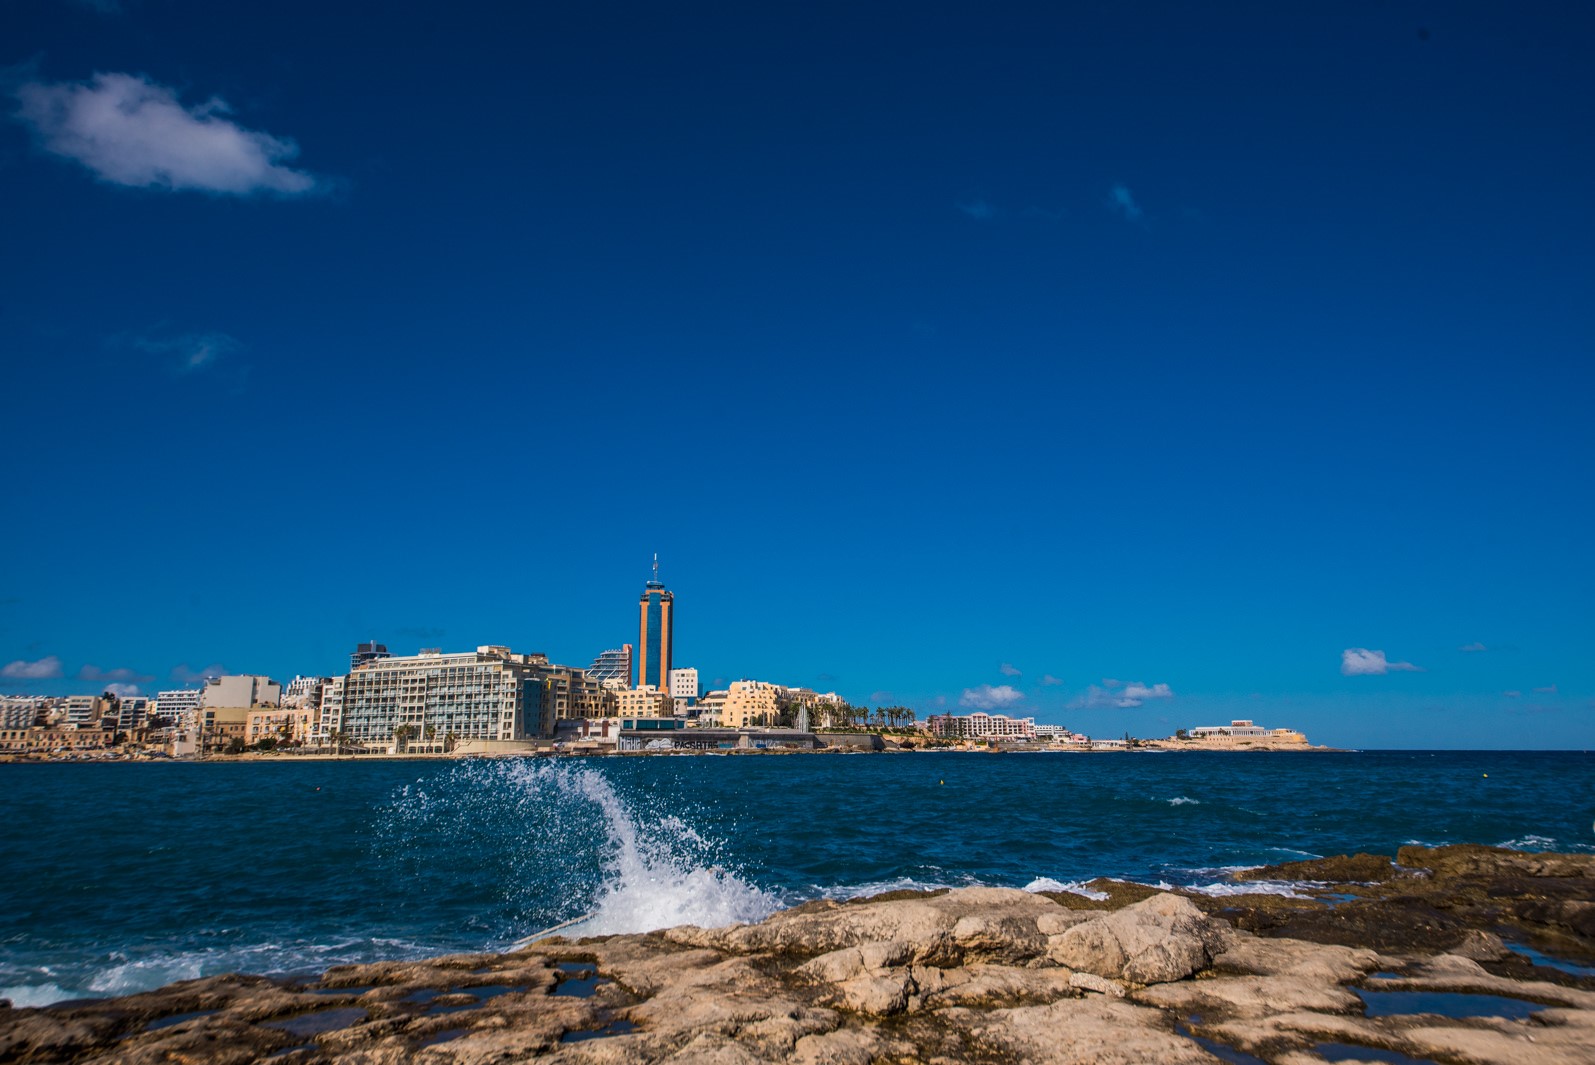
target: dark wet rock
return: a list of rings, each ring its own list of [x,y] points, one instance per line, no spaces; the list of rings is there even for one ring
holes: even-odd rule
[[[1269,865],[1239,872],[1235,878],[1244,881],[1305,881],[1350,884],[1372,883],[1388,881],[1398,874],[1389,856],[1358,853],[1350,856],[1338,856]]]

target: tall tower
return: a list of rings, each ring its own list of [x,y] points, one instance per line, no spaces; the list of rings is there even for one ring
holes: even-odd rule
[[[673,629],[673,594],[665,588],[658,575],[658,555],[654,553],[652,578],[646,584],[640,600],[640,631],[638,651],[639,672],[637,686],[652,686],[663,692],[669,692],[669,673],[671,668]]]

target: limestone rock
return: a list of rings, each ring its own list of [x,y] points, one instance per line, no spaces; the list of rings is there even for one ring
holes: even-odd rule
[[[1182,979],[1206,967],[1211,962],[1207,943],[1219,941],[1209,927],[1209,920],[1186,898],[1162,893],[1120,910],[1078,924],[1052,939],[1047,955],[1054,961],[1075,970],[1141,984],[1159,983]]]

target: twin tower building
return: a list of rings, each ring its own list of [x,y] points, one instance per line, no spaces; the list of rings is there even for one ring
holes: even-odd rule
[[[673,623],[673,595],[659,579],[657,552],[653,557],[652,577],[646,584],[639,601],[640,625],[637,664],[636,687],[652,687],[661,692],[669,692],[672,663]]]

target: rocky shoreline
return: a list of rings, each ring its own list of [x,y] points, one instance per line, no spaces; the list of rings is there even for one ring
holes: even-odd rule
[[[1288,1065],[1356,1060],[1589,1065],[1595,1052],[1595,856],[1524,853],[1480,846],[1404,847],[1396,857],[1357,855],[1250,870],[1244,878],[1297,884],[1291,893],[1201,897],[1103,879],[1088,885],[1091,895],[978,888],[804,904],[752,925],[570,940],[547,938],[518,951],[335,968],[308,985],[235,974],[187,981],[141,995],[0,1011],[0,1062],[187,1062],[488,1063],[534,1058],[568,1062],[996,1063],[1265,1062]]]

